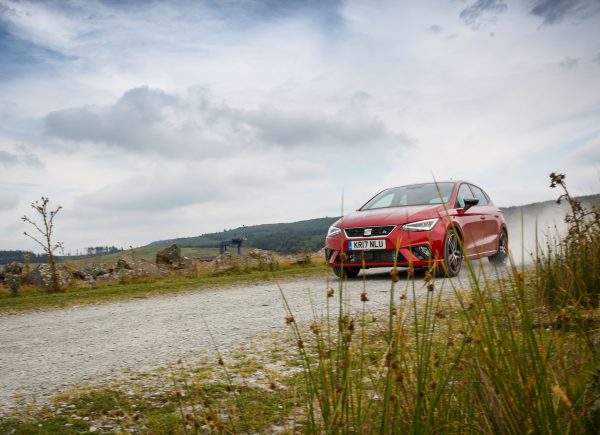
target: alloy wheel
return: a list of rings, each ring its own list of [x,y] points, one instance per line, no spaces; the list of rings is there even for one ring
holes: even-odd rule
[[[445,253],[445,261],[449,276],[456,276],[459,272],[461,268],[463,259],[462,252],[460,246],[460,242],[458,236],[454,230],[450,230],[447,237]]]

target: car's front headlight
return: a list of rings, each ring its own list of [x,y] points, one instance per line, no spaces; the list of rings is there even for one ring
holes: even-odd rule
[[[430,219],[419,221],[408,223],[401,227],[402,230],[415,231],[429,231],[435,226],[439,219],[438,218]]]
[[[341,229],[338,228],[334,226],[330,226],[327,235],[327,237],[331,237],[337,235],[341,233]]]

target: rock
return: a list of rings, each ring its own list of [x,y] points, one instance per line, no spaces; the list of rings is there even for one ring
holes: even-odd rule
[[[273,262],[273,254],[269,251],[264,250],[260,249],[253,249],[248,253],[248,257],[257,260],[262,263],[265,264],[269,264]]]
[[[33,285],[46,288],[51,288],[52,284],[52,278],[50,268],[50,266],[46,264],[42,264],[37,267],[30,272],[27,277],[27,281]],[[71,282],[71,274],[66,270],[57,265],[57,271],[59,280],[59,284],[61,288],[65,288],[69,286]]]
[[[312,264],[312,260],[310,255],[308,254],[302,254],[294,256],[289,256],[288,259],[289,264],[292,265],[303,266],[307,266]]]
[[[277,263],[272,252],[259,249],[254,249],[245,256],[232,255],[228,250],[213,260],[213,267],[218,271],[237,269],[244,270],[259,268],[257,269],[269,268],[276,265]]]
[[[72,273],[75,278],[87,281],[92,281],[99,277],[99,276],[109,274],[110,271],[106,264],[100,264],[88,263],[73,272]]]
[[[23,267],[20,263],[16,262],[11,262],[4,267],[4,274],[19,275],[23,274]]]
[[[120,258],[119,258],[116,264],[116,269],[119,270],[124,270],[122,269],[129,270],[133,270],[135,267],[135,263],[133,260],[126,257],[122,257]]]
[[[181,256],[181,250],[176,244],[172,244],[172,245],[156,253],[156,263],[169,265],[173,267],[180,267],[182,259]]]

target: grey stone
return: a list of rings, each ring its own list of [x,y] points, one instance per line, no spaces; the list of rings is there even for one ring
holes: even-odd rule
[[[47,288],[51,288],[52,284],[52,276],[49,264],[41,264],[30,272],[27,277],[28,282],[35,286]],[[71,283],[71,274],[66,270],[57,265],[57,272],[59,280],[59,284],[61,288],[67,288]]]
[[[172,245],[157,252],[156,257],[156,264],[165,264],[174,267],[180,267],[182,259],[181,254],[181,250],[176,244],[172,244]]]

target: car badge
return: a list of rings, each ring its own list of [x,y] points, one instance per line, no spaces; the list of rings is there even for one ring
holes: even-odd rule
[[[372,229],[370,228],[365,228],[364,231],[364,236],[371,236],[372,232]]]

